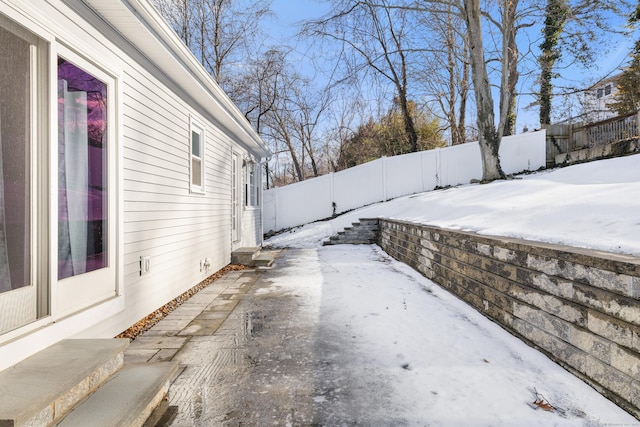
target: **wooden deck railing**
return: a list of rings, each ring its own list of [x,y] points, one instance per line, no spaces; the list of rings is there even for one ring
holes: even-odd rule
[[[640,111],[621,116],[618,116],[613,118],[598,122],[586,124],[582,123],[555,125],[546,125],[542,126],[547,130],[547,164],[554,164],[556,154],[561,154],[585,148],[589,148],[622,140],[635,137],[640,135]]]

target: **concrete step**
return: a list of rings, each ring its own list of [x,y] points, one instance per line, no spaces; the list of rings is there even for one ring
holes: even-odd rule
[[[95,390],[123,365],[123,352],[129,343],[129,339],[88,339],[86,340],[64,340],[53,345],[9,368],[0,373],[0,426],[46,426],[56,422],[63,415],[89,394]]]
[[[267,268],[272,266],[274,262],[274,257],[269,254],[260,254],[260,255],[256,257],[253,261],[253,266],[258,267]]]
[[[83,427],[92,425],[104,427],[117,427],[122,426],[135,427],[142,426],[155,408],[160,404],[167,392],[170,380],[177,370],[177,362],[158,362],[157,363],[127,364],[108,381],[72,410],[56,425],[60,427]]]
[[[253,261],[260,253],[260,247],[244,247],[236,249],[232,252],[231,257],[231,263],[240,265],[249,266],[253,266]]]

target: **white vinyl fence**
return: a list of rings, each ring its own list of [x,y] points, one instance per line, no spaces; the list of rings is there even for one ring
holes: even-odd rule
[[[349,169],[281,187],[263,191],[263,225],[265,232],[277,231],[323,219],[364,206],[398,197],[432,190],[436,188],[469,183],[473,179],[482,179],[482,169],[479,144],[475,142],[456,146],[378,159]],[[503,138],[499,152],[503,171],[508,174],[537,170],[546,165],[546,136],[543,130]]]

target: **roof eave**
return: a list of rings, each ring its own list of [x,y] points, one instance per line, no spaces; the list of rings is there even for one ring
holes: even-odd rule
[[[267,158],[271,154],[265,144],[236,106],[207,72],[151,3],[146,0],[120,0],[116,2],[106,2],[102,0],[82,0],[160,69],[192,99],[196,102],[232,135],[235,141],[259,158]]]

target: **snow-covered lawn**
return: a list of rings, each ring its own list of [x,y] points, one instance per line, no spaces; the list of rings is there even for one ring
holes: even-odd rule
[[[356,377],[377,372],[393,390],[390,406],[410,425],[459,426],[578,426],[615,425],[640,426],[639,422],[572,375],[409,267],[390,258],[376,246],[349,246],[321,247],[321,241],[358,218],[384,216],[488,234],[511,236],[640,255],[640,155],[601,161],[484,185],[470,185],[408,197],[363,208],[332,220],[308,225],[270,239],[266,245],[304,248],[295,267],[285,266],[272,286],[303,296],[310,307],[316,306],[319,321],[351,340],[356,360],[349,362]],[[536,391],[557,409],[551,412],[531,407],[536,398]]]
[[[484,185],[468,185],[404,197],[358,209],[331,220],[307,225],[271,238],[266,244],[296,247],[315,247],[323,240],[360,218],[373,217],[385,217],[423,223],[448,228],[473,231],[483,234],[506,236],[640,255],[640,154],[625,157],[588,163],[519,177],[513,180],[499,181]]]

